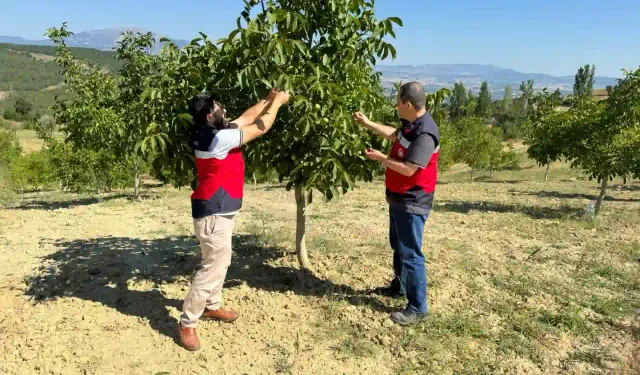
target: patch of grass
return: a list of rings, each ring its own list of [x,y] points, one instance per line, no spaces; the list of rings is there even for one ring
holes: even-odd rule
[[[538,315],[537,320],[541,323],[565,331],[569,331],[573,334],[590,338],[594,336],[595,332],[595,328],[585,319],[580,314],[580,309],[576,308],[568,308],[563,311],[556,313],[543,310]]]
[[[434,338],[452,336],[477,339],[483,339],[488,338],[488,334],[486,333],[484,328],[479,322],[477,318],[470,313],[461,310],[457,310],[446,314],[430,314],[429,317],[419,324],[416,329],[406,330],[400,342],[401,345],[407,348],[425,348],[431,345],[429,339]],[[426,337],[428,341],[423,341]]]
[[[591,299],[587,300],[583,303],[583,307],[589,308],[595,312],[602,315],[615,318],[627,315],[633,313],[634,309],[633,304],[629,300],[613,298],[611,299],[606,299],[595,296],[592,296]]]
[[[380,348],[368,338],[364,337],[358,337],[361,335],[353,336],[350,335],[343,340],[338,346],[334,346],[334,351],[335,350],[349,357],[365,358],[369,358],[374,357],[380,352]]]
[[[510,276],[495,276],[490,279],[491,283],[497,287],[497,288],[502,289],[514,295],[521,297],[529,297],[533,295],[533,291],[535,290],[537,286],[535,281],[528,277],[524,275]]]
[[[327,302],[324,306],[324,321],[320,324],[327,327],[326,332],[329,337],[340,340],[339,344],[333,345],[331,350],[349,357],[368,358],[377,356],[381,349],[374,342],[359,325],[355,324],[345,319],[345,311],[349,309],[354,310],[345,299],[327,295]]]
[[[627,243],[622,245],[620,250],[624,254],[627,261],[628,262],[636,264],[640,264],[640,243]]]
[[[579,350],[571,354],[570,359],[574,361],[585,362],[593,365],[597,368],[603,370],[610,370],[611,365],[620,362],[619,358],[615,356],[610,348],[605,346],[605,347],[600,346],[593,348],[588,348],[581,350]]]
[[[339,251],[336,247],[337,243],[332,243],[328,238],[322,235],[316,235],[311,238],[311,243],[309,244],[313,250],[319,251],[322,253],[329,253]]]
[[[535,341],[516,331],[507,331],[500,334],[500,335],[496,342],[498,352],[506,354],[513,354],[522,358],[527,358],[539,365],[544,363],[544,352],[541,346]]]
[[[626,279],[626,274],[623,272],[609,265],[605,266],[597,266],[591,270],[593,274],[614,282],[617,281]]]
[[[506,314],[505,321],[506,328],[531,340],[537,340],[548,331],[546,326],[534,319],[531,313],[522,313],[511,311]]]
[[[276,359],[275,367],[276,373],[290,374],[293,367],[293,361],[291,360],[292,354],[287,348],[283,346],[278,346],[278,353]]]

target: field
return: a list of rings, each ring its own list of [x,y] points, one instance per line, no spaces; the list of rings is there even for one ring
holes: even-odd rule
[[[637,374],[640,368],[640,183],[615,184],[599,218],[594,224],[582,218],[586,200],[597,196],[597,184],[584,180],[561,163],[552,168],[550,182],[543,183],[544,170],[530,166],[521,171],[495,173],[469,184],[468,171],[459,166],[444,176],[437,190],[437,204],[428,221],[424,247],[428,262],[430,317],[419,326],[403,329],[391,323],[388,313],[404,305],[402,300],[376,296],[367,291],[385,283],[391,276],[391,254],[387,244],[387,212],[382,181],[367,184],[331,203],[316,201],[311,207],[307,238],[316,272],[312,274],[299,271],[292,247],[295,231],[295,207],[293,195],[278,185],[247,186],[245,207],[237,219],[233,262],[226,281],[225,304],[243,315],[233,326],[203,321],[199,330],[204,349],[192,354],[176,345],[176,318],[200,256],[189,215],[189,191],[149,185],[141,201],[132,201],[122,192],[97,198],[55,192],[26,196],[18,208],[0,210],[0,335],[0,374],[149,374],[166,373],[267,374],[280,373],[303,374]]]

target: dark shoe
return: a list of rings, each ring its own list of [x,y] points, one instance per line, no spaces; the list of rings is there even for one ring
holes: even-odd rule
[[[398,324],[403,325],[413,325],[418,323],[426,317],[426,314],[422,314],[416,313],[410,310],[405,309],[404,311],[396,312],[392,313],[390,317],[392,321]]]
[[[221,308],[215,310],[207,310],[203,313],[202,318],[206,320],[216,320],[221,321],[227,323],[231,323],[235,321],[239,318],[238,314],[232,311],[228,311]]]
[[[182,346],[186,349],[190,351],[196,351],[200,349],[200,343],[195,328],[182,327],[182,325],[178,326],[180,342]]]

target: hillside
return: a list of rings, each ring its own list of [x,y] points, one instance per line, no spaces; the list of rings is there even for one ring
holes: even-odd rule
[[[18,96],[24,97],[34,105],[34,110],[43,113],[47,112],[47,107],[53,104],[56,96],[64,92],[60,85],[63,80],[58,67],[54,61],[55,47],[49,46],[41,46],[6,44],[0,44],[0,111],[14,104],[13,97]],[[71,52],[79,59],[105,68],[111,71],[117,71],[121,65],[115,58],[115,53],[83,48],[71,48]]]

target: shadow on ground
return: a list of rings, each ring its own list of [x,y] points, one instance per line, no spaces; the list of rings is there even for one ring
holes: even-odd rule
[[[176,237],[154,240],[143,240],[130,238],[105,237],[86,240],[58,241],[53,244],[60,250],[43,258],[44,264],[38,273],[27,280],[28,286],[27,294],[40,302],[56,298],[74,297],[99,303],[121,313],[146,319],[154,330],[176,340],[176,320],[171,316],[168,307],[172,306],[180,310],[183,301],[165,297],[158,288],[160,284],[190,281],[200,262],[199,246],[192,237]],[[337,294],[354,305],[366,305],[380,311],[389,312],[389,308],[382,303],[376,296],[368,295],[366,291],[357,291],[346,285],[339,285],[317,277],[309,272],[289,267],[278,267],[267,264],[267,261],[287,256],[284,250],[264,245],[259,237],[254,235],[236,235],[234,239],[234,251],[232,263],[224,287],[233,288],[245,283],[252,288],[281,293],[292,291],[297,295],[320,297]],[[154,288],[146,291],[129,289],[129,281],[144,281],[153,282]]]
[[[597,195],[586,194],[582,193],[566,193],[558,191],[544,191],[534,192],[516,191],[514,190],[510,192],[523,194],[527,194],[544,198],[576,199],[586,199],[594,201],[598,199]],[[618,198],[607,195],[604,199],[605,201],[622,202],[640,202],[640,199],[634,198]],[[615,190],[609,190],[609,194],[615,192]],[[629,187],[629,189],[624,190],[632,191],[633,187]]]
[[[16,210],[47,210],[66,209],[81,206],[87,206],[101,203],[113,200],[125,198],[130,198],[130,195],[126,194],[115,194],[102,197],[89,197],[60,201],[34,200],[26,202],[13,208]]]
[[[438,200],[434,207],[434,211],[462,213],[466,214],[472,211],[503,213],[521,213],[535,219],[556,219],[568,217],[575,217],[580,215],[584,212],[580,209],[575,207],[562,205],[557,207],[533,206],[529,206],[518,204],[511,204],[483,201],[469,202],[471,201],[444,201]]]
[[[113,193],[103,196],[94,196],[63,200],[29,200],[11,209],[18,210],[46,210],[67,209],[82,206],[88,206],[103,203],[114,200],[121,199],[126,199],[131,201],[135,200],[132,193]],[[141,192],[137,200],[152,200],[158,197],[148,192]]]

